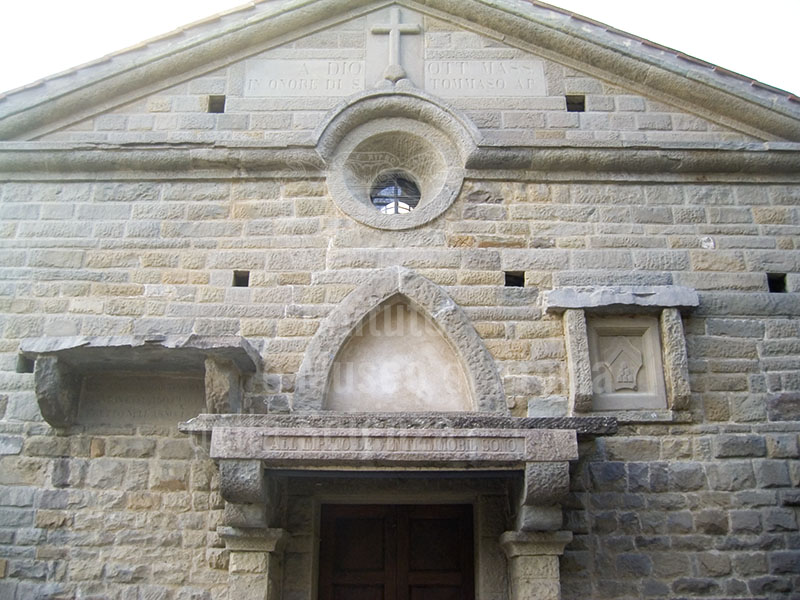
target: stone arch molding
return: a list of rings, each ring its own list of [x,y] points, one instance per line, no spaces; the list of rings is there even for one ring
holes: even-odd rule
[[[317,150],[327,166],[327,182],[333,200],[342,211],[360,223],[377,229],[402,230],[418,227],[438,217],[451,206],[462,186],[467,161],[477,148],[481,137],[478,130],[468,117],[433,96],[415,88],[405,79],[395,84],[383,82],[387,87],[365,91],[351,97],[331,111],[315,133]],[[377,177],[385,171],[402,171],[412,175],[419,185],[421,193],[420,205],[407,215],[384,215],[369,203],[369,191]]]
[[[395,296],[399,296],[435,324],[461,361],[472,397],[472,411],[508,414],[503,387],[493,359],[465,313],[438,285],[404,267],[392,267],[379,272],[348,295],[325,319],[308,347],[297,378],[292,409],[296,412],[314,412],[326,410],[326,397],[329,377],[338,353],[371,312]]]

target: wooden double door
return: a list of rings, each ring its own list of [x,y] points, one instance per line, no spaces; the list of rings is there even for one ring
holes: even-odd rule
[[[473,531],[472,505],[323,505],[321,513],[321,536],[319,580],[319,600],[474,600]]]

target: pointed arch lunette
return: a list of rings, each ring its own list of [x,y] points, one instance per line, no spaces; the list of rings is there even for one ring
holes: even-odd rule
[[[443,289],[415,272],[403,267],[392,267],[379,272],[348,295],[326,318],[309,345],[297,376],[292,410],[296,412],[315,412],[325,410],[325,398],[329,376],[338,352],[369,314],[391,297],[399,295],[408,301],[411,306],[429,318],[435,323],[461,360],[473,398],[473,411],[508,414],[503,387],[493,359],[465,313],[446,293]]]

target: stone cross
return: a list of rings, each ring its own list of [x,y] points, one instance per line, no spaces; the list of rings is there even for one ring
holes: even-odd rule
[[[372,26],[371,34],[389,34],[389,63],[384,73],[384,78],[394,82],[407,76],[405,71],[400,64],[400,43],[402,34],[420,34],[421,30],[420,25],[404,24],[400,22],[400,15],[399,8],[393,6],[390,13],[390,23]]]

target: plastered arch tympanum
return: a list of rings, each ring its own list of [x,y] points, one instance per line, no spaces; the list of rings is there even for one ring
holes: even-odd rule
[[[381,271],[349,294],[326,318],[309,345],[298,373],[292,408],[296,412],[314,412],[326,410],[326,395],[330,374],[338,353],[371,312],[391,298],[398,296],[433,322],[454,350],[462,365],[472,397],[471,404],[474,411],[508,414],[503,387],[493,359],[464,312],[439,286],[408,269],[401,267],[392,267]]]

